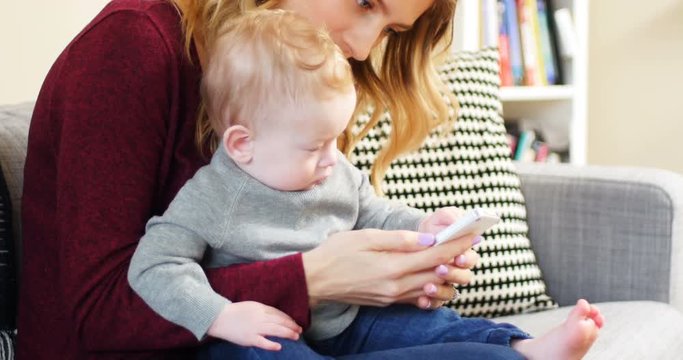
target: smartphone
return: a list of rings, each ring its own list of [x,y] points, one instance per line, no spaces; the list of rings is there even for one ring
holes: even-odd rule
[[[469,234],[481,235],[488,229],[499,222],[500,218],[495,214],[489,211],[480,208],[476,208],[468,211],[460,218],[457,221],[438,233],[436,236],[435,246],[458,238]]]

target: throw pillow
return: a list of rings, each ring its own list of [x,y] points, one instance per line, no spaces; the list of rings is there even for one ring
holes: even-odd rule
[[[8,192],[1,166],[0,168],[0,358],[5,359],[10,359],[14,358],[13,352],[14,348],[14,340],[16,333],[15,327],[16,305],[16,280],[14,270],[14,243],[12,231],[12,209]]]
[[[409,205],[430,212],[439,207],[456,206],[465,209],[480,207],[490,209],[499,215],[502,221],[484,234],[485,240],[475,247],[481,258],[474,272],[475,276],[470,284],[460,287],[461,297],[448,305],[464,316],[477,316],[494,317],[535,311],[558,307],[553,299],[549,296],[527,234],[526,212],[524,198],[520,189],[520,180],[512,164],[502,116],[502,108],[499,97],[498,49],[490,48],[474,52],[463,52],[449,57],[439,69],[440,76],[457,97],[460,106],[455,124],[449,128],[445,136],[436,129],[425,141],[420,150],[401,157],[392,162],[381,187],[387,197],[403,201]],[[391,130],[389,119],[387,115],[357,145],[352,155],[354,164],[368,174],[376,153]],[[367,123],[370,115],[364,114],[358,119],[361,124]]]

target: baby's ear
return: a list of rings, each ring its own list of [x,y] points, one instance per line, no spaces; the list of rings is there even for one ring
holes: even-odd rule
[[[222,140],[222,145],[229,156],[238,164],[247,164],[253,159],[253,149],[252,134],[249,129],[241,125],[232,125],[224,132]]]

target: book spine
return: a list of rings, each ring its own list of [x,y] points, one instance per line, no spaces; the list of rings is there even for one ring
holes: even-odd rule
[[[531,86],[541,85],[538,75],[537,54],[536,42],[534,37],[534,33],[532,20],[527,2],[526,0],[517,0],[517,7],[518,11],[522,53],[524,68],[524,84]]]
[[[498,7],[497,16],[499,23],[499,41],[498,39],[500,58],[500,70],[501,86],[515,86],[510,60],[510,47],[508,29],[506,18],[506,13],[505,4],[503,0],[498,0],[497,3]]]
[[[515,0],[504,0],[505,8],[507,31],[509,38],[510,59],[510,63],[512,74],[514,81],[514,85],[523,85],[524,71],[521,46],[520,33],[518,21],[517,8]]]
[[[499,23],[497,5],[497,0],[483,0],[482,3],[482,47],[488,48],[489,47],[498,47],[499,27]]]
[[[539,162],[545,162],[550,152],[549,150],[549,146],[545,143],[541,141],[535,141],[532,147],[534,149],[535,153],[535,157],[534,161]]]
[[[566,8],[560,8],[555,11],[554,17],[557,28],[561,56],[568,59],[572,59],[576,50],[577,37],[570,10]]]
[[[555,57],[555,50],[551,35],[551,25],[549,21],[548,10],[546,0],[537,0],[538,18],[540,29],[541,49],[544,64],[547,83],[553,85],[558,84],[558,63]]]
[[[537,81],[535,85],[548,85],[544,63],[541,42],[540,25],[538,15],[538,10],[537,0],[526,0],[526,7],[532,27],[533,39],[535,46],[535,60],[537,77]]]
[[[529,154],[533,153],[532,145],[535,139],[535,135],[534,131],[530,130],[526,130],[521,132],[518,138],[517,143],[514,160],[521,161],[528,160],[529,158],[533,159],[535,157]]]

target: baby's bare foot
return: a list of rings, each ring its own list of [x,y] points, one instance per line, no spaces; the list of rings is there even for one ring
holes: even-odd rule
[[[528,359],[549,359],[568,360],[581,359],[587,352],[597,338],[599,330],[604,325],[604,318],[596,306],[590,305],[585,299],[580,299],[570,313],[564,322],[539,338],[514,341],[512,347],[523,355]]]

